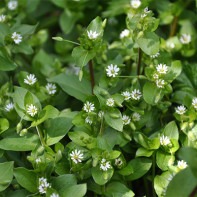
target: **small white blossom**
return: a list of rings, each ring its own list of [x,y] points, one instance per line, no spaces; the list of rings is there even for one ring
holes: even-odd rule
[[[141,116],[140,115],[139,113],[135,112],[132,117],[133,121],[139,121]]]
[[[29,84],[27,85],[32,85],[38,80],[36,79],[34,74],[30,74],[29,76],[28,74],[26,79],[24,79],[24,83]]]
[[[117,65],[110,64],[112,65],[108,65],[106,69],[107,73],[107,76],[110,77],[116,77],[116,74],[117,76],[120,69],[117,67]]]
[[[38,188],[40,193],[44,194],[45,192],[46,194],[47,188],[51,188],[50,184],[46,181],[48,180],[46,179],[42,177],[43,178],[39,178],[39,187]]]
[[[123,123],[123,125],[128,125],[129,124],[131,119],[130,120],[129,116],[123,115],[122,119]]]
[[[156,80],[156,83],[157,87],[162,88],[164,87],[165,83],[165,81],[161,79],[157,79],[159,80]]]
[[[120,166],[121,166],[123,162],[122,161],[119,157],[118,159],[115,159],[115,165]]]
[[[107,98],[106,105],[107,105],[111,107],[114,106],[114,102],[115,102],[113,98],[109,98],[108,100]]]
[[[181,170],[186,168],[187,167],[187,163],[183,160],[179,161],[178,162],[177,167]]]
[[[6,18],[6,16],[2,14],[0,17],[0,22],[4,22]]]
[[[85,122],[91,125],[92,123],[92,118],[91,120],[89,116],[87,116],[85,120]]]
[[[128,29],[126,29],[122,31],[120,35],[120,37],[121,39],[125,37],[128,37],[130,32]]]
[[[59,195],[54,193],[51,195],[49,196],[51,197],[59,197]]]
[[[171,181],[175,175],[174,171],[172,174],[171,173],[168,179],[168,181]]]
[[[89,39],[96,39],[97,38],[99,34],[95,31],[94,32],[91,30],[89,31],[87,31]]]
[[[175,48],[175,44],[173,43],[167,42],[166,45],[167,47],[172,49]]]
[[[121,95],[124,96],[124,100],[129,100],[131,97],[131,93],[127,91],[124,92],[123,91]]]
[[[111,169],[111,166],[109,162],[106,162],[106,159],[102,159],[101,162],[100,168],[104,171],[107,171],[110,167]]]
[[[136,9],[140,7],[141,3],[141,1],[139,0],[131,0],[131,2],[130,3],[132,7]]]
[[[141,96],[142,96],[140,91],[136,89],[134,89],[131,93],[131,97],[135,100],[139,100]]]
[[[191,42],[191,35],[189,34],[182,34],[180,40],[182,44],[187,44]]]
[[[148,7],[147,6],[144,10],[144,12],[145,13],[141,14],[141,18],[142,18],[146,17],[148,13],[150,13],[150,10],[149,12]]]
[[[158,51],[156,54],[152,55],[150,55],[151,58],[155,58],[159,56],[160,54]]]
[[[12,0],[8,2],[8,6],[7,4],[9,10],[15,10],[16,9],[18,5],[18,1],[17,1]]]
[[[180,115],[183,115],[186,111],[186,110],[185,106],[181,105],[183,106],[178,106],[176,109],[176,113]]]
[[[192,104],[196,110],[197,108],[197,98],[195,98],[192,100]]]
[[[22,36],[21,35],[16,33],[15,31],[12,35],[12,37],[11,37],[15,43],[15,44],[19,44],[22,40]]]
[[[158,79],[159,77],[160,76],[156,73],[154,73],[153,76],[154,79]]]
[[[49,94],[53,94],[52,95],[56,93],[56,85],[51,83],[47,83],[46,88]]]
[[[102,119],[104,115],[104,112],[103,111],[99,111],[98,115],[100,119],[101,118]]]
[[[88,101],[84,104],[84,110],[88,113],[93,112],[95,110],[94,103],[92,103]]]
[[[166,136],[162,135],[164,136],[160,137],[160,143],[162,146],[166,146],[166,145],[170,144],[170,139]]]
[[[12,102],[10,103],[5,106],[5,110],[9,112],[13,109],[14,109],[14,104]]]
[[[37,114],[38,110],[37,110],[36,106],[35,106],[32,104],[27,107],[27,112],[29,115],[33,117]]]
[[[35,160],[37,164],[42,162],[41,161],[41,160],[42,159],[38,158]]]
[[[83,158],[83,153],[81,153],[80,149],[78,152],[76,148],[74,152],[73,150],[70,154],[71,158],[76,164],[80,162],[82,162],[81,158],[82,160]]]
[[[158,64],[156,68],[159,73],[162,74],[166,74],[168,70],[168,66],[165,65],[167,64]]]

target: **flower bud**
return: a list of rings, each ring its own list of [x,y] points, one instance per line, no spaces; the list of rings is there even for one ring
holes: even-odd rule
[[[53,40],[59,41],[63,41],[63,38],[59,37],[52,37]]]
[[[23,136],[29,131],[27,129],[23,129],[20,133],[20,134],[18,135]]]
[[[144,34],[143,31],[140,31],[138,34],[137,39],[140,39],[143,35]]]
[[[186,122],[184,122],[180,124],[181,129],[182,131],[186,129],[188,127],[188,123]]]
[[[20,122],[19,122],[16,127],[17,134],[19,134],[20,130],[21,132],[22,127],[22,123]]]
[[[191,141],[195,141],[196,139],[196,138],[193,132],[191,131],[188,132],[188,137]]]
[[[83,71],[81,69],[79,72],[79,81],[81,81],[83,76]]]

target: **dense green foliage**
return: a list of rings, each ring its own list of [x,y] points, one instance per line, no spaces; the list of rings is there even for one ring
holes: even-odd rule
[[[197,195],[197,62],[196,58],[197,52],[196,26],[197,22],[196,11],[196,1],[188,0],[84,0],[0,0],[0,196],[5,197],[45,196],[50,197],[91,197],[95,196],[118,197],[144,196],[151,197],[185,197]]]

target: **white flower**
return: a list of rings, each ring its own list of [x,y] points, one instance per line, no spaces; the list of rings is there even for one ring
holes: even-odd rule
[[[56,85],[51,83],[47,83],[46,88],[49,94],[55,94],[56,92]]]
[[[114,102],[115,102],[113,98],[109,98],[108,100],[107,98],[106,105],[107,105],[111,107],[114,106]]]
[[[150,55],[151,58],[155,58],[159,56],[160,54],[158,51],[156,54],[152,55]]]
[[[182,44],[187,44],[191,42],[191,35],[189,34],[182,34],[180,40]]]
[[[166,136],[162,135],[164,136],[160,137],[160,143],[162,146],[166,146],[166,145],[170,144],[170,139]]]
[[[139,100],[141,96],[142,96],[140,91],[136,89],[134,89],[131,93],[131,97],[135,100]]]
[[[49,196],[51,197],[59,197],[59,195],[54,193],[51,195]]]
[[[156,80],[156,83],[157,87],[162,88],[163,88],[164,84],[165,86],[165,81],[161,79],[157,79],[159,80]]]
[[[148,7],[147,6],[144,10],[144,12],[145,13],[141,14],[141,18],[142,18],[146,17],[148,13],[150,13],[150,10],[149,12]]]
[[[123,162],[122,161],[119,157],[118,159],[115,159],[115,165],[120,166],[121,166]]]
[[[47,188],[51,188],[50,184],[46,181],[48,180],[46,179],[42,177],[43,178],[39,178],[39,187],[38,188],[40,193],[44,194],[45,192],[46,194]]]
[[[156,73],[154,73],[153,76],[154,79],[158,79],[159,77],[160,76]]]
[[[140,0],[131,0],[131,2],[130,3],[133,8],[137,9],[139,6],[140,8],[141,2]]]
[[[14,33],[13,33],[11,38],[14,40],[15,44],[19,44],[22,40],[22,36],[21,35],[16,33],[15,31]]]
[[[31,117],[32,115],[32,117],[36,115],[38,111],[37,110],[36,106],[35,106],[32,104],[27,107],[27,112]]]
[[[131,119],[130,120],[129,116],[123,115],[122,119],[123,123],[123,125],[128,125],[129,124]]]
[[[41,160],[42,159],[38,158],[35,160],[37,164],[42,162],[41,161]]]
[[[104,171],[107,171],[110,167],[111,169],[111,166],[109,162],[106,162],[106,159],[102,159],[101,162],[100,168]]]
[[[98,118],[103,118],[104,114],[104,112],[103,111],[99,111],[98,115],[100,117]]]
[[[192,100],[192,104],[196,110],[197,108],[197,98],[195,98]]]
[[[70,154],[72,160],[77,164],[78,162],[82,162],[81,158],[82,160],[83,158],[83,153],[81,153],[80,149],[78,152],[76,148],[74,152],[73,150]]]
[[[126,91],[121,94],[121,95],[125,97],[124,100],[129,100],[131,97],[131,93],[127,91]]]
[[[29,84],[27,85],[32,85],[38,80],[36,79],[34,74],[30,74],[28,77],[28,74],[26,79],[24,79],[24,83]]]
[[[4,22],[6,17],[6,16],[2,14],[0,17],[0,22]]]
[[[139,113],[135,112],[132,117],[133,121],[139,121],[141,116],[140,115]]]
[[[120,69],[116,66],[118,65],[116,65],[110,64],[112,65],[108,65],[106,69],[107,73],[107,76],[112,77],[116,77],[117,74],[118,76],[118,72]]]
[[[5,110],[9,112],[13,109],[14,109],[14,104],[12,102],[10,103],[5,106]]]
[[[128,37],[130,32],[128,29],[126,29],[122,31],[120,35],[120,37],[121,39],[125,37]]]
[[[183,106],[178,106],[176,109],[176,113],[180,115],[184,114],[186,111],[186,110],[185,106],[181,105]]]
[[[158,64],[156,68],[159,73],[162,74],[166,74],[168,70],[168,66],[165,65],[167,64]]]
[[[167,42],[166,45],[167,47],[172,49],[175,48],[175,44],[173,43]]]
[[[95,110],[94,103],[92,103],[88,101],[84,104],[84,110],[88,113],[89,113]]]
[[[92,123],[92,121],[88,115],[85,120],[85,122],[91,125]]]
[[[16,9],[18,5],[18,1],[16,1],[12,0],[14,1],[9,1],[8,4],[8,9],[11,10],[15,10]]]
[[[174,171],[172,174],[171,173],[168,179],[168,181],[171,181],[175,175]]]
[[[183,160],[179,161],[178,162],[177,167],[181,170],[186,168],[187,167],[187,163]]]
[[[94,32],[91,30],[89,31],[87,31],[89,39],[96,39],[97,38],[99,34],[95,31]]]

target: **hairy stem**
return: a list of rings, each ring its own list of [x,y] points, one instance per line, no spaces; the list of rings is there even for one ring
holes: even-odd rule
[[[41,142],[42,146],[44,147],[45,144],[43,136],[41,131],[37,125],[36,128],[36,129]]]
[[[99,135],[102,136],[103,132],[104,123],[104,119],[102,119],[101,124]]]
[[[92,94],[94,94],[93,91],[95,83],[94,75],[93,68],[93,64],[91,59],[89,62],[89,66],[90,78],[91,82]]]
[[[195,197],[197,193],[197,185],[194,190],[192,192],[189,197]]]
[[[177,15],[174,19],[174,21],[173,21],[170,33],[169,37],[173,37],[175,34],[178,20],[178,19]]]
[[[141,48],[139,48],[138,51],[138,60],[137,71],[137,75],[140,75],[141,62],[141,58],[142,54]]]

